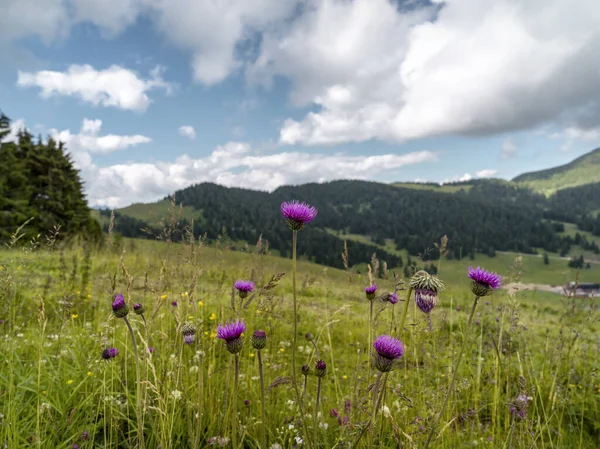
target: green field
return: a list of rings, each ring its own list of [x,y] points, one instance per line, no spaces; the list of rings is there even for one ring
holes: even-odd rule
[[[143,429],[146,448],[205,447],[211,437],[232,438],[232,425],[247,448],[256,448],[261,440],[260,387],[256,352],[247,337],[240,355],[240,380],[237,398],[233,399],[233,359],[216,336],[216,325],[238,316],[246,320],[249,335],[257,328],[267,331],[268,345],[262,352],[266,386],[266,426],[268,446],[291,447],[296,437],[313,440],[317,377],[307,376],[305,434],[298,417],[290,382],[292,346],[292,260],[213,247],[124,239],[122,247],[87,252],[78,247],[3,250],[1,260],[3,338],[0,342],[0,440],[10,447],[68,448],[77,443],[81,447],[140,447],[139,428]],[[541,258],[525,257],[517,270],[511,254],[491,258],[442,262],[438,276],[448,284],[429,320],[410,301],[405,328],[398,328],[406,291],[399,291],[400,304],[375,301],[374,334],[396,334],[407,346],[402,362],[382,386],[382,408],[370,429],[372,391],[375,373],[368,374],[369,306],[362,288],[369,283],[366,274],[327,268],[306,262],[298,262],[298,364],[314,365],[317,355],[303,334],[310,332],[327,367],[316,423],[318,447],[373,447],[423,447],[432,426],[436,437],[430,447],[453,448],[481,444],[487,447],[598,447],[600,431],[600,360],[597,355],[599,328],[594,302],[534,291],[522,292],[511,298],[504,289],[479,301],[470,334],[465,328],[473,299],[465,272],[471,262],[502,273],[510,281],[560,284],[576,277],[563,263],[544,266]],[[129,304],[143,302],[146,321],[131,312],[128,317],[140,350],[139,371],[126,324],[111,314],[112,293],[123,292]],[[251,279],[263,287],[277,273],[285,273],[279,282],[240,310],[232,288],[234,279]],[[468,336],[465,355],[447,408],[438,426],[432,424],[445,396],[459,348]],[[526,420],[510,413],[510,405],[520,393],[530,397]],[[197,326],[196,343],[184,346],[180,330],[185,321]],[[105,347],[116,347],[121,353],[113,360],[100,359]],[[380,291],[392,291],[395,283],[390,279],[376,279]],[[580,280],[598,278],[599,267],[580,273]]]
[[[472,188],[472,185],[466,184],[446,184],[442,185],[429,183],[415,183],[401,182],[391,184],[396,187],[413,189],[420,190],[428,190],[437,192],[448,193],[455,193],[461,191],[461,190],[467,192]]]

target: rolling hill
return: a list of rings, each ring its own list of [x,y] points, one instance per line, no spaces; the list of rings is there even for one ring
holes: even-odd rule
[[[592,183],[600,183],[600,147],[567,164],[549,169],[535,172],[526,173],[518,176],[513,179],[514,182],[546,195],[551,195],[560,190],[575,187]]]

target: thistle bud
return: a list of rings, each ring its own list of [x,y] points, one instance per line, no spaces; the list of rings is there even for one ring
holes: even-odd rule
[[[322,360],[320,360],[316,362],[315,367],[315,376],[322,378],[326,375],[326,363]]]
[[[123,318],[127,316],[129,309],[124,299],[123,295],[119,293],[114,295],[114,300],[112,304],[112,308],[114,315],[118,318]]]
[[[185,323],[182,327],[181,331],[183,335],[185,345],[186,344],[191,345],[194,341],[195,340],[196,328],[193,324]]]
[[[313,341],[314,339],[314,335],[309,332],[305,334],[305,339],[309,342]]]
[[[311,370],[309,365],[305,364],[301,366],[301,371],[304,376],[308,376],[309,375]]]
[[[119,353],[118,349],[114,348],[106,348],[102,353],[102,357],[104,360],[108,360],[116,357]]]
[[[267,337],[265,331],[260,330],[256,330],[253,334],[251,338],[251,342],[253,347],[257,350],[262,350],[266,345],[267,341]]]
[[[141,315],[145,313],[145,309],[143,305],[140,303],[135,303],[133,306],[134,313],[138,315]]]

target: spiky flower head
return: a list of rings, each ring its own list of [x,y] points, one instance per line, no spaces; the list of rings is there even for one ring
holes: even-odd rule
[[[495,290],[502,284],[502,277],[498,274],[493,272],[489,272],[480,267],[474,268],[469,266],[468,273],[468,277],[472,280],[471,287],[473,294],[479,297],[490,295]]]
[[[240,353],[243,343],[241,336],[244,331],[245,333],[246,327],[245,322],[241,320],[237,320],[237,321],[218,326],[217,331],[217,337],[225,341],[227,350],[232,354]]]
[[[376,354],[373,355],[372,365],[381,372],[387,372],[393,370],[396,362],[399,359],[404,355],[405,349],[404,344],[399,340],[387,335],[380,335],[373,344]]]
[[[417,289],[415,292],[415,302],[418,308],[423,312],[428,314],[434,309],[437,303],[437,293],[434,291],[426,289]]]
[[[315,370],[314,372],[315,376],[322,378],[326,375],[326,363],[322,360],[318,360],[315,365]]]
[[[371,285],[364,288],[365,294],[366,292],[366,297],[368,300],[372,300],[375,299],[375,294],[377,290],[377,286],[375,283]]]
[[[247,297],[249,293],[253,291],[255,287],[255,283],[251,281],[240,280],[236,280],[234,283],[234,287],[238,292],[239,297],[243,299]]]
[[[305,335],[305,339],[309,342],[313,341],[314,339],[314,335],[312,333],[308,332]]]
[[[444,290],[445,286],[443,282],[438,278],[431,275],[425,271],[421,270],[416,273],[412,277],[409,282],[409,287],[414,290],[428,290],[433,292],[438,293]]]
[[[190,345],[195,341],[196,328],[193,324],[187,323],[186,323],[182,326],[181,330],[184,339],[184,343]]]
[[[308,376],[310,373],[311,369],[309,365],[307,364],[303,364],[301,368],[301,371],[304,376]]]
[[[316,208],[304,202],[300,202],[296,200],[293,200],[288,202],[283,202],[280,207],[280,210],[285,219],[288,226],[291,230],[296,231],[301,230],[305,224],[310,223],[317,216],[318,212]]]
[[[145,313],[145,309],[143,305],[140,303],[135,303],[133,306],[134,313],[138,315],[141,315]]]
[[[394,305],[398,303],[399,299],[396,293],[394,292],[392,292],[388,294],[387,299],[392,305]]]
[[[113,299],[112,308],[114,315],[119,318],[123,318],[127,316],[129,309],[122,294],[119,293],[114,295]]]
[[[253,333],[253,334],[251,338],[252,345],[254,349],[260,350],[264,349],[266,345],[267,341],[267,339],[266,332],[262,330],[258,330]]]
[[[116,357],[119,353],[118,349],[114,348],[108,348],[102,351],[102,358],[106,360],[108,360]]]

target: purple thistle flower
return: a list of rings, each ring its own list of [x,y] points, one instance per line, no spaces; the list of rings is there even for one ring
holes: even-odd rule
[[[528,403],[529,399],[525,394],[520,394],[511,405],[509,410],[511,414],[515,415],[518,418],[523,420],[526,419],[528,410]]]
[[[187,323],[182,326],[181,331],[183,335],[184,341],[185,344],[190,345],[195,341],[196,327],[192,324]]]
[[[149,353],[153,353],[154,352],[154,348],[152,347],[148,347],[148,351]]]
[[[377,338],[373,344],[373,346],[377,353],[373,355],[373,361],[372,359],[373,366],[382,372],[387,372],[392,370],[396,361],[404,355],[405,349],[404,344],[399,340],[387,335],[382,335]]]
[[[415,302],[418,308],[423,312],[428,314],[434,309],[437,303],[437,293],[431,290],[420,289],[415,291]]]
[[[89,432],[86,430],[84,430],[81,435],[81,439],[83,439],[85,441],[89,440]]]
[[[472,281],[471,289],[474,295],[479,297],[489,295],[500,286],[502,282],[502,278],[499,274],[487,271],[482,268],[478,267],[477,268],[469,267],[468,272],[468,276]]]
[[[106,348],[102,353],[102,358],[106,360],[108,360],[116,357],[119,353],[118,349],[114,348]]]
[[[119,318],[123,318],[128,315],[129,310],[124,298],[122,294],[119,293],[114,295],[113,299],[112,308],[114,315]]]
[[[330,408],[329,414],[331,417],[336,418],[339,416],[337,409],[333,408],[331,410]]]
[[[365,287],[364,290],[366,294],[366,296],[368,300],[372,300],[375,299],[375,294],[377,290],[377,286],[376,284],[372,284],[372,285]]]
[[[172,301],[171,304],[173,307],[177,307],[178,304],[177,301]]]
[[[399,300],[399,299],[396,293],[395,292],[388,294],[388,301],[393,305],[397,304]]]
[[[255,285],[255,283],[251,281],[240,280],[236,280],[234,283],[234,287],[238,292],[239,297],[243,299],[247,297],[249,293],[254,291]]]
[[[280,210],[285,219],[288,226],[291,230],[296,231],[302,229],[304,225],[311,222],[316,217],[318,212],[316,208],[306,203],[295,200],[287,202],[283,202],[280,207]]]
[[[242,348],[242,343],[241,334],[246,331],[246,326],[244,321],[238,320],[237,321],[218,326],[217,331],[217,338],[223,339],[225,341],[227,350],[233,354],[240,352]]]

